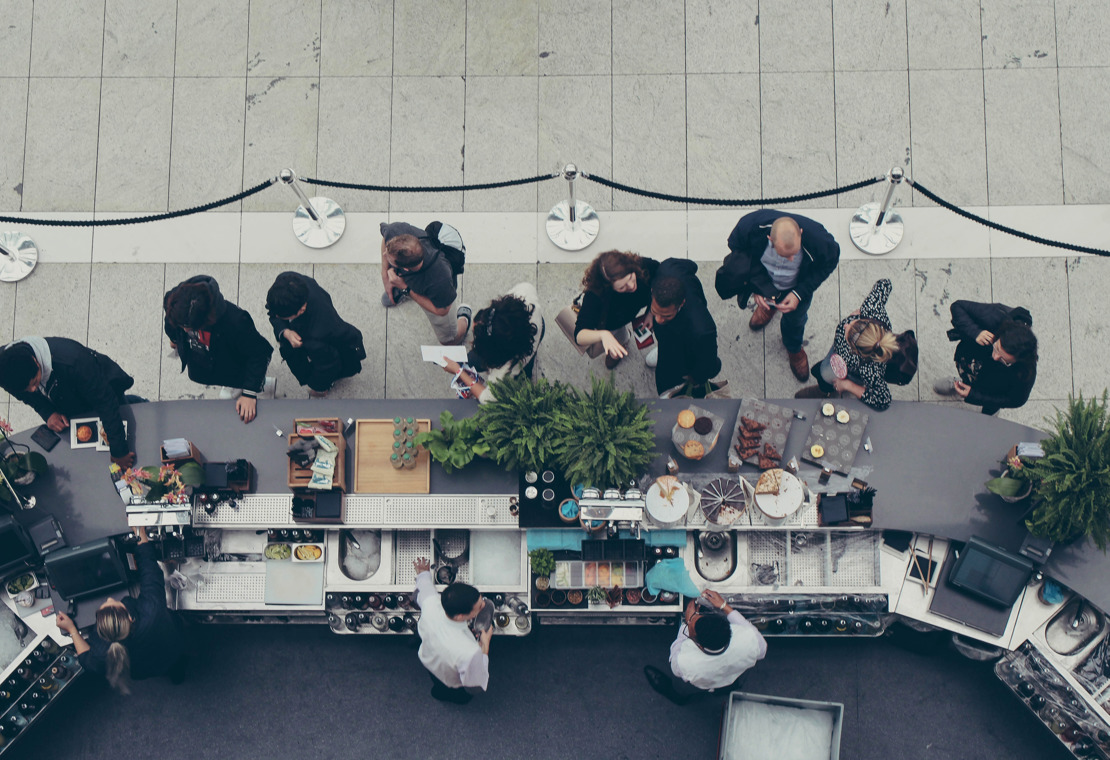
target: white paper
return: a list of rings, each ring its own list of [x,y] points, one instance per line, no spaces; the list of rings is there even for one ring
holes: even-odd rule
[[[468,354],[465,346],[422,345],[421,350],[422,360],[426,362],[430,362],[442,367],[446,366],[443,357],[446,357],[455,361],[460,364],[468,361]]]

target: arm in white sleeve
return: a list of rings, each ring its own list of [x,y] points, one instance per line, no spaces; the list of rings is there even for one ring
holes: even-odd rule
[[[415,586],[416,603],[422,607],[425,599],[430,595],[434,595],[437,593],[432,578],[431,571],[425,571],[417,574]]]
[[[759,652],[757,658],[759,661],[765,657],[767,649],[767,643],[765,639],[755,626],[734,609],[728,614],[727,619],[731,625],[749,628],[755,633],[759,643]]]
[[[478,649],[474,657],[458,670],[462,687],[478,687],[485,691],[488,685],[489,674],[488,670],[489,656]]]

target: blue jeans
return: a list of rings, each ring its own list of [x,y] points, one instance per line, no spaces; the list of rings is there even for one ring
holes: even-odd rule
[[[802,350],[805,327],[808,319],[808,309],[812,300],[812,295],[802,300],[794,311],[782,314],[781,331],[782,343],[789,353],[796,353]]]

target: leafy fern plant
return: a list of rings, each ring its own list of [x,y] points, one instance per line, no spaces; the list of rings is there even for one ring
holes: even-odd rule
[[[537,470],[553,462],[555,443],[554,433],[556,414],[565,407],[568,393],[566,385],[549,382],[543,377],[534,382],[522,375],[514,377],[506,377],[494,383],[490,388],[497,401],[480,407],[477,417],[483,440],[489,447],[489,456],[507,470]]]

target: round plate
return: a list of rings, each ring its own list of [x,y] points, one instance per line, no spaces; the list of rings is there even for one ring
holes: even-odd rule
[[[783,471],[781,481],[779,494],[755,494],[755,501],[760,510],[768,517],[774,519],[781,519],[792,515],[801,507],[804,501],[804,493],[801,481],[791,473]]]
[[[701,492],[701,510],[707,521],[713,524],[724,526],[730,525],[742,514],[747,505],[746,493],[739,479],[735,480],[728,478],[719,478],[710,482]],[[740,501],[740,507],[728,509],[723,515],[721,511],[725,501]]]
[[[680,485],[673,493],[670,500],[663,499],[660,483],[656,482],[651,485],[646,495],[646,509],[648,513],[655,522],[665,525],[679,521],[686,515],[690,505],[690,493],[686,487]]]

